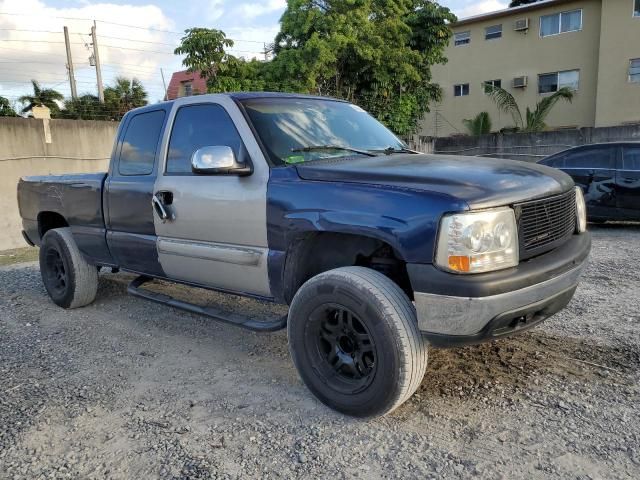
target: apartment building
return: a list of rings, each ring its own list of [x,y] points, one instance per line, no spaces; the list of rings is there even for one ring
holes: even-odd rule
[[[490,114],[494,131],[514,125],[511,116],[499,111],[485,92],[485,84],[499,85],[512,93],[524,115],[527,106],[533,109],[539,100],[563,87],[570,87],[576,92],[572,103],[558,103],[547,119],[548,128],[568,128],[618,125],[640,123],[640,0],[547,0],[536,3],[462,19],[452,25],[453,36],[446,51],[448,63],[433,68],[433,81],[443,88],[443,100],[433,107],[421,123],[421,135],[444,136],[466,132],[463,121],[485,111]]]

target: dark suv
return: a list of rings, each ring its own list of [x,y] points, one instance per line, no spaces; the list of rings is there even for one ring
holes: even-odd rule
[[[607,220],[640,220],[640,142],[617,142],[613,143],[602,143],[576,147],[553,155],[544,159],[538,163],[560,169],[572,177],[575,183],[583,189],[589,220],[595,222],[603,222]]]

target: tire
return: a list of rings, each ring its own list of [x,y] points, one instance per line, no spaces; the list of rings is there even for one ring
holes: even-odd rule
[[[39,253],[40,269],[43,282],[48,293],[54,303],[61,307],[71,309],[85,306],[93,302],[96,296],[98,284],[98,269],[86,261],[74,241],[70,228],[58,228],[47,231],[42,240]]]
[[[307,281],[296,293],[290,307],[288,321],[288,339],[291,356],[302,380],[315,396],[326,405],[340,412],[357,417],[370,417],[388,414],[410,398],[422,382],[427,364],[427,344],[418,328],[415,308],[405,293],[391,279],[376,271],[361,267],[345,267],[322,273]]]

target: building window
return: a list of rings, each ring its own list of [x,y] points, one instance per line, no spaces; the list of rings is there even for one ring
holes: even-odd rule
[[[502,25],[494,25],[485,28],[485,40],[487,40],[498,39],[502,37]]]
[[[470,31],[456,33],[454,33],[454,42],[455,46],[460,46],[470,44],[471,37]]]
[[[494,79],[496,80],[491,80],[483,82],[485,93],[488,93],[490,90],[489,86],[490,87],[494,87],[501,88],[501,80],[499,79]]]
[[[193,86],[192,82],[185,82],[181,85],[183,85],[184,91],[184,96],[192,96],[193,94]]]
[[[566,71],[550,73],[539,75],[538,80],[539,92],[540,94],[553,93],[562,88],[567,87],[574,91],[578,90],[579,84],[579,70],[569,70],[571,71]]]
[[[454,96],[457,97],[464,96],[468,96],[469,94],[469,85],[470,84],[466,83],[464,84],[460,84],[454,85]]]
[[[540,36],[543,37],[581,30],[582,28],[582,9],[569,11],[540,17]]]
[[[634,83],[640,83],[640,58],[636,59],[634,59],[630,60],[629,69],[629,82]]]
[[[633,16],[636,17],[640,17],[640,0],[634,0],[634,11]]]

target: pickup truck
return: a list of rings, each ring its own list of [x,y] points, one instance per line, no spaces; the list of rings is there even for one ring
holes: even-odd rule
[[[19,180],[18,197],[26,242],[40,246],[40,268],[45,289],[56,304],[67,309],[90,304],[96,296],[99,269],[124,270],[138,275],[128,288],[131,294],[257,331],[272,331],[286,327],[291,357],[305,385],[325,404],[345,414],[368,417],[389,413],[413,395],[425,375],[428,347],[458,346],[501,338],[533,327],[569,304],[591,248],[582,193],[567,174],[547,166],[500,159],[421,154],[410,150],[393,133],[358,106],[331,98],[275,93],[239,93],[189,97],[128,111],[119,127],[108,172],[96,174],[28,177]],[[198,304],[196,288],[191,303],[143,288],[155,278],[290,305],[285,318],[252,319]]]

